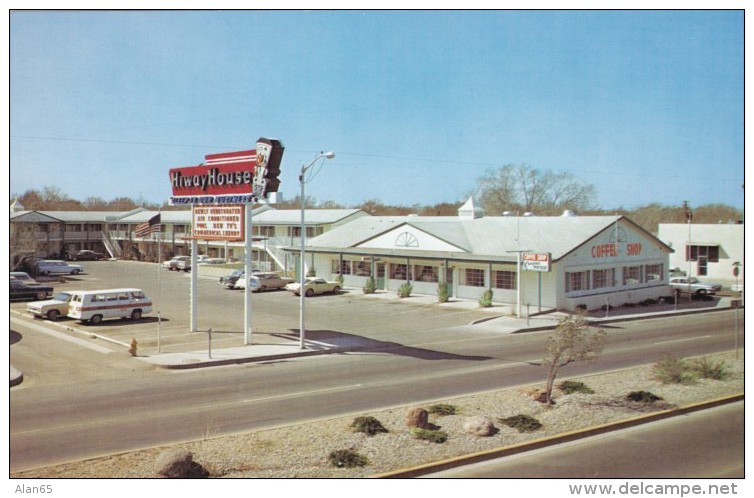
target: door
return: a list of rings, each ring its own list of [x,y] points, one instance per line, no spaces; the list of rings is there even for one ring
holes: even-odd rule
[[[445,273],[445,281],[448,285],[449,294],[452,298],[453,295],[454,287],[454,282],[453,278],[454,270],[452,267],[447,267]]]
[[[697,269],[697,275],[700,276],[706,276],[707,274],[707,270],[708,258],[705,256],[699,256],[698,258]]]
[[[376,288],[380,290],[386,290],[385,286],[386,282],[385,277],[385,262],[377,262],[375,265],[376,274],[375,276],[376,284]]]

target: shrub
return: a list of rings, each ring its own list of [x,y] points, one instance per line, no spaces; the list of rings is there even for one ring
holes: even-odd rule
[[[479,300],[479,303],[480,307],[492,307],[493,291],[490,289],[486,289],[483,294]]]
[[[401,298],[405,298],[410,296],[413,288],[411,284],[407,282],[401,285],[398,291],[398,296]]]
[[[441,416],[453,415],[457,414],[459,410],[456,406],[447,404],[437,404],[429,407],[428,412],[431,414],[435,414]]]
[[[411,433],[415,438],[436,443],[443,443],[447,441],[448,437],[447,433],[439,430],[432,430],[417,428],[415,427],[410,430]]]
[[[654,378],[659,381],[666,384],[691,384],[696,381],[697,376],[689,362],[671,355],[665,355],[660,361],[653,366],[653,370]]]
[[[306,276],[307,277],[316,277],[316,269],[314,268],[310,268],[307,273]]]
[[[727,366],[724,361],[714,362],[705,357],[693,361],[692,368],[699,377],[707,379],[718,380],[725,380],[731,377]]]
[[[438,303],[444,303],[449,301],[450,295],[450,285],[446,282],[442,282],[438,284],[438,288],[437,292],[438,296]]]
[[[587,394],[594,394],[594,391],[583,383],[575,381],[562,381],[558,386],[559,389],[566,394],[580,393]]]
[[[342,286],[344,282],[344,276],[342,274],[338,274],[335,280],[339,282],[341,285]]]
[[[364,294],[371,294],[376,292],[376,281],[373,277],[369,277],[367,280],[363,289]]]
[[[351,425],[355,432],[362,432],[369,436],[372,436],[379,433],[387,433],[388,431],[376,417],[366,416],[362,416],[355,418]]]
[[[626,397],[627,400],[635,402],[644,403],[653,403],[660,400],[664,399],[650,392],[644,391],[634,391],[629,393]]]
[[[330,464],[336,467],[343,468],[362,467],[368,464],[367,458],[350,449],[345,449],[343,450],[335,450],[330,453],[328,457]]]
[[[504,418],[498,418],[498,421],[508,426],[509,427],[517,429],[520,433],[527,432],[533,432],[541,428],[542,424],[536,419],[528,415],[521,414],[510,417]]]

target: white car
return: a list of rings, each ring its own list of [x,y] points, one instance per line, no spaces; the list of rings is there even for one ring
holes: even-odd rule
[[[44,260],[36,263],[36,272],[38,275],[61,274],[66,274],[77,275],[83,271],[83,267],[81,265],[71,264],[61,260]]]
[[[27,304],[27,311],[36,317],[41,318],[45,318],[54,321],[61,317],[66,317],[69,310],[69,304],[72,296],[70,292],[60,292],[53,297],[52,299],[32,302]]]
[[[169,270],[174,271],[178,270],[178,266],[180,262],[185,261],[189,261],[191,257],[187,256],[175,256],[169,260],[163,262],[162,264],[164,269],[168,269]]]
[[[304,295],[308,297],[317,294],[331,293],[334,294],[338,293],[341,289],[341,284],[337,281],[328,281],[322,278],[311,277],[313,278],[306,278]],[[301,286],[300,282],[294,282],[287,284],[285,289],[297,295],[300,295]]]
[[[235,287],[241,289],[245,289],[248,281],[251,290],[254,292],[259,292],[269,290],[276,290],[286,288],[287,285],[292,283],[295,281],[290,278],[281,277],[275,273],[269,272],[261,272],[255,273],[249,278],[239,278],[236,282]]]
[[[674,289],[682,293],[695,294],[700,296],[713,295],[721,290],[722,286],[718,284],[713,284],[705,283],[694,277],[689,278],[684,276],[685,277],[674,277],[670,279],[670,286]]]

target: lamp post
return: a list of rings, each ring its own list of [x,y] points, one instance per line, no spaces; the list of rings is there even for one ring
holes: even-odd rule
[[[306,280],[305,261],[305,244],[306,240],[305,223],[305,174],[315,163],[321,159],[331,159],[335,157],[334,152],[331,151],[327,152],[321,152],[307,165],[303,165],[301,169],[299,178],[300,184],[300,215],[301,213],[300,234],[301,243],[300,250],[300,348],[305,350],[305,284]]]

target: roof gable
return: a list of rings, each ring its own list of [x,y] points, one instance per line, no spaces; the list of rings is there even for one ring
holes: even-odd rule
[[[436,236],[409,223],[404,223],[392,229],[382,233],[355,246],[361,248],[417,251],[437,251],[468,252],[463,248],[449,243]]]

